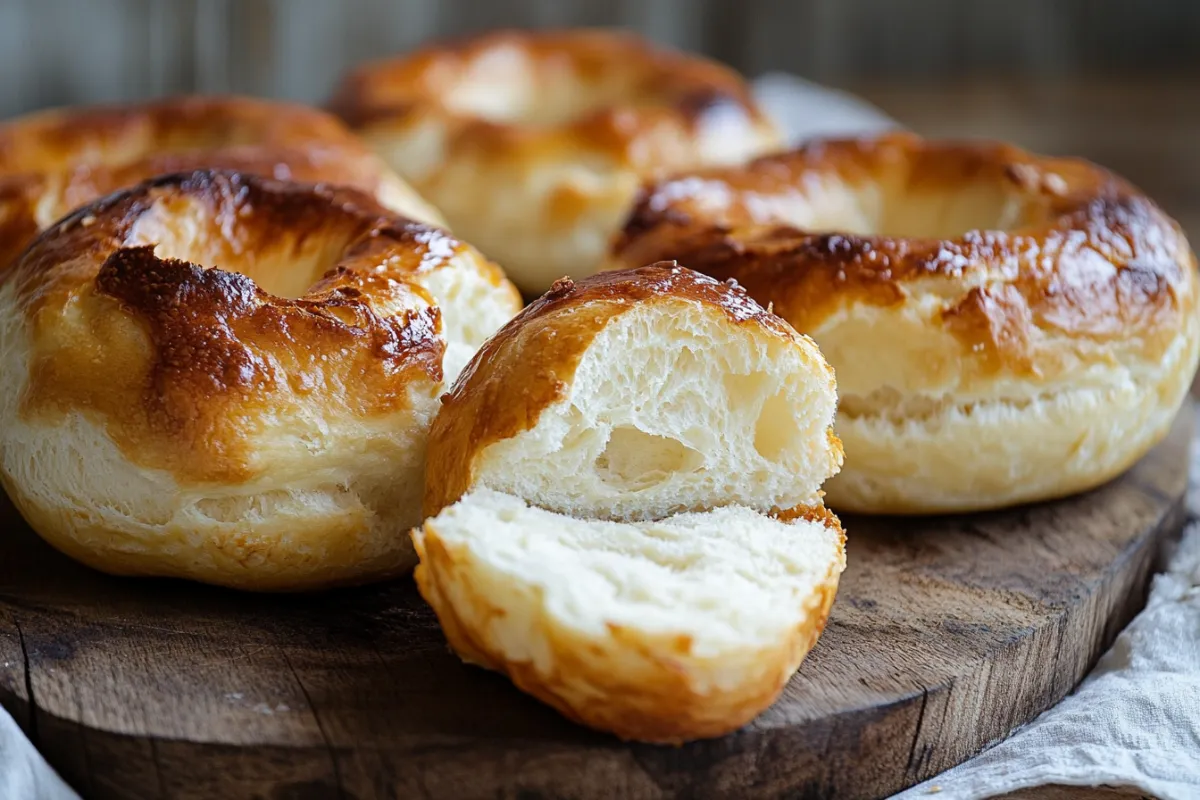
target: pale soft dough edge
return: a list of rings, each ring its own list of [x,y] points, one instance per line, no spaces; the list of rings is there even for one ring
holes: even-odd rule
[[[721,735],[746,723],[771,703],[821,634],[845,563],[844,537],[833,518],[780,521],[741,506],[677,515],[661,521],[630,523],[578,519],[532,507],[509,495],[478,489],[430,520],[413,535],[422,560],[415,573],[421,591],[437,612],[450,643],[466,660],[503,672],[521,688],[578,722],[638,741],[672,742]]]

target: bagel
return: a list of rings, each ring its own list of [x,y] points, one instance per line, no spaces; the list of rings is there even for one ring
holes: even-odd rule
[[[284,180],[348,185],[373,195],[384,206],[401,215],[435,225],[445,225],[441,217],[334,116],[303,106],[238,97],[192,96],[135,104],[90,107],[39,112],[0,124],[0,268],[18,255],[38,233],[76,208],[112,192],[159,175],[208,168],[227,169]]]
[[[845,562],[843,534],[833,517],[801,516],[789,521],[736,506],[636,523],[580,519],[529,506],[516,496],[476,489],[426,523],[415,536],[421,559],[416,572],[421,592],[436,611],[449,643],[467,662],[507,674],[517,686],[577,722],[630,740],[670,743],[721,736],[745,725],[772,704],[822,633]]]
[[[732,287],[668,263],[571,282],[563,280],[488,341],[445,398],[431,430],[424,502],[429,518],[412,535],[421,561],[414,574],[422,594],[434,609],[450,644],[466,661],[505,673],[516,685],[578,722],[628,739],[668,743],[722,735],[745,724],[774,701],[822,631],[845,563],[844,535],[836,518],[821,506],[819,484],[838,469],[842,450],[831,429],[837,399],[831,371],[813,344]]]
[[[0,474],[5,490],[33,528],[58,549],[95,568],[115,574],[183,577],[250,590],[292,590],[359,582],[407,571],[416,559],[405,531],[419,522],[425,442],[443,385],[443,354],[452,346],[471,347],[513,313],[517,295],[489,262],[442,230],[394,215],[356,189],[296,184],[220,171],[199,171],[154,179],[81,208],[41,234],[0,279]]]
[[[734,279],[799,330],[813,337],[837,372],[840,400],[837,428],[848,454],[847,467],[827,486],[829,505],[838,510],[877,513],[919,513],[981,510],[1058,497],[1089,489],[1123,472],[1165,436],[1186,395],[1198,359],[1197,274],[1195,259],[1177,224],[1129,183],[1083,160],[1040,157],[1003,144],[932,142],[897,133],[877,139],[821,141],[735,169],[716,169],[665,179],[645,188],[613,248],[610,267],[616,268],[668,257],[720,279]]]
[[[591,30],[503,31],[429,47],[412,55],[360,67],[343,80],[331,105],[405,178],[442,210],[454,229],[500,263],[523,292],[537,296],[568,270],[579,277],[597,270],[643,178],[663,170],[742,162],[779,145],[778,133],[755,103],[742,77],[716,63],[656,47],[630,34]]]
[[[667,263],[624,272],[601,274],[580,282],[560,281],[484,344],[460,379],[445,397],[431,433],[424,511],[429,518],[474,486],[514,494],[547,509],[582,517],[615,520],[659,519],[672,513],[738,504],[769,511],[820,504],[820,485],[841,467],[841,448],[831,430],[836,404],[834,375],[815,345],[735,288]]]

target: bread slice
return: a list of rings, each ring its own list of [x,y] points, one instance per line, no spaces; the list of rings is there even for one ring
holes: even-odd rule
[[[772,702],[822,632],[844,564],[844,537],[835,517],[819,509],[778,519],[738,505],[635,523],[576,518],[533,507],[515,496],[477,488],[430,520],[413,537],[421,562],[415,573],[421,591],[435,609],[452,647],[467,660],[507,674],[516,685],[577,721],[631,740],[673,742],[719,735],[745,724]]]
[[[666,262],[638,269],[598,275],[580,282],[563,281],[498,332],[482,348],[444,402],[431,430],[424,511],[430,517],[474,486],[513,494],[548,509],[583,517],[619,520],[657,519],[673,513],[736,504],[767,511],[820,504],[820,485],[840,468],[843,450],[831,430],[837,404],[834,375],[813,343],[748,298],[741,289]]]

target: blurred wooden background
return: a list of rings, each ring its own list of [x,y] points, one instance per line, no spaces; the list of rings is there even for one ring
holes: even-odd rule
[[[337,75],[349,64],[411,48],[427,38],[503,26],[609,25],[633,28],[660,40],[716,56],[751,74],[780,69],[834,84],[878,79],[914,81],[977,75],[1037,78],[1123,73],[1200,74],[1200,3],[1190,0],[0,0],[0,115],[47,105],[138,97],[177,91],[236,91],[315,101],[325,98]]]
[[[241,92],[321,103],[344,68],[357,62],[407,50],[429,38],[503,26],[609,25],[636,29],[656,39],[723,59],[751,75],[781,70],[857,91],[918,131],[932,135],[994,136],[1046,152],[1082,154],[1119,170],[1155,196],[1200,240],[1200,160],[1194,156],[1200,125],[1200,0],[0,0],[0,117],[52,105],[132,99],[184,91]]]

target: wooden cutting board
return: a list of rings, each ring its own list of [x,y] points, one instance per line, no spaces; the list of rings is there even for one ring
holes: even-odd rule
[[[50,761],[86,797],[158,798],[591,797],[727,797],[733,795],[862,798],[883,796],[947,769],[1048,707],[1070,690],[1141,604],[1160,546],[1181,529],[1192,416],[1185,412],[1166,441],[1129,473],[1099,490],[1071,499],[1004,512],[936,519],[847,519],[849,565],[826,633],[778,702],[746,729],[725,738],[677,747],[629,745],[573,725],[492,674],[460,664],[447,650],[435,621],[408,579],[377,587],[297,597],[249,595],[174,582],[115,579],[78,567],[40,542],[4,502],[0,511],[0,699]]]

